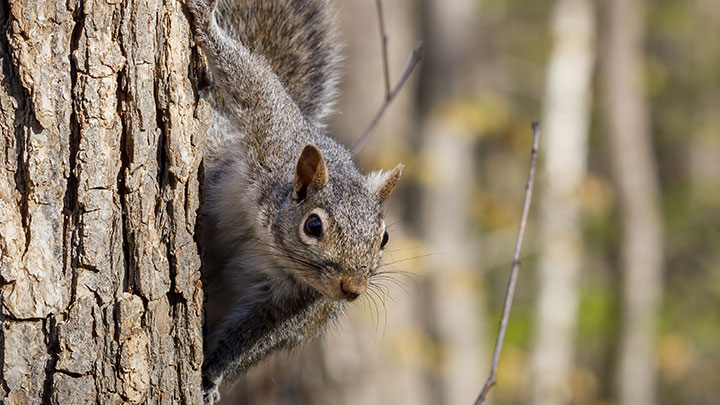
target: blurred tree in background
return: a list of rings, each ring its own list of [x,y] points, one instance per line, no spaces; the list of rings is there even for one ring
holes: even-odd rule
[[[541,118],[545,126],[535,208],[531,217],[519,284],[499,372],[499,383],[489,396],[494,404],[651,404],[713,404],[720,396],[720,116],[720,2],[713,0],[670,1],[610,0],[425,0],[385,1],[392,77],[400,73],[417,37],[426,43],[426,57],[359,157],[361,167],[391,167],[399,160],[407,164],[399,197],[391,202],[387,269],[398,272],[374,295],[354,305],[346,318],[321,341],[290,354],[282,352],[255,369],[235,387],[237,398],[249,403],[346,404],[465,404],[473,402],[489,368],[488,356],[497,326],[522,203],[532,120]],[[337,1],[347,49],[343,95],[331,134],[352,145],[383,98],[380,41],[374,1]]]

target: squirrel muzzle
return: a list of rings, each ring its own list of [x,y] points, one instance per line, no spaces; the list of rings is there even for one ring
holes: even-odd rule
[[[363,276],[346,276],[341,279],[340,286],[341,291],[344,297],[348,301],[352,301],[354,300],[366,291],[368,281],[367,277]]]

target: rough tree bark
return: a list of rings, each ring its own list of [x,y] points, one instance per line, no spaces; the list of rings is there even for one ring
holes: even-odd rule
[[[0,176],[0,323],[0,397],[7,404],[142,403],[201,403],[200,370],[202,359],[202,293],[199,277],[200,259],[195,236],[200,194],[200,170],[208,108],[200,102],[191,77],[194,56],[189,26],[180,2],[172,0],[116,1],[73,0],[69,1],[13,0],[0,6],[2,76],[0,80],[0,157],[4,166]]]

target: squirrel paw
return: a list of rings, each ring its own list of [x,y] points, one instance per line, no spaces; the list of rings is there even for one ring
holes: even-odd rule
[[[212,405],[216,403],[220,400],[221,396],[219,390],[219,385],[214,385],[211,387],[207,387],[203,389],[203,399],[205,405]]]
[[[203,381],[203,397],[205,405],[212,405],[220,400],[221,396],[219,390],[220,383],[222,378],[219,378],[213,381],[208,380],[204,376]]]
[[[186,0],[186,4],[194,20],[197,29],[202,31],[205,30],[212,20],[213,15],[217,4],[217,0]]]
[[[220,394],[218,386],[213,386],[210,390],[206,391],[203,392],[203,396],[204,404],[207,405],[212,405],[216,403],[220,400]]]

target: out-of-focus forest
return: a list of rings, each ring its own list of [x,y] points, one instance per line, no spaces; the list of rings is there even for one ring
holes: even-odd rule
[[[364,171],[407,164],[400,186],[388,205],[389,242],[379,286],[361,298],[323,339],[293,353],[279,353],[249,373],[226,400],[263,404],[468,404],[474,401],[488,373],[522,206],[531,140],[530,122],[539,119],[543,128],[536,191],[523,253],[519,283],[500,365],[497,385],[490,393],[489,404],[714,404],[720,402],[720,3],[716,0],[535,0],[385,0],[391,80],[398,78],[417,39],[425,43],[425,57],[357,159]],[[378,21],[374,0],[337,1],[341,33],[347,46],[342,94],[330,132],[351,146],[383,101],[384,90]]]

